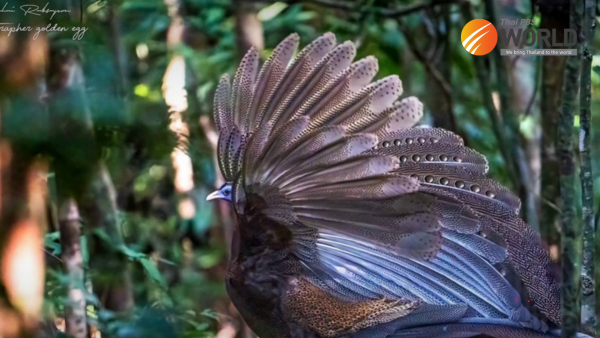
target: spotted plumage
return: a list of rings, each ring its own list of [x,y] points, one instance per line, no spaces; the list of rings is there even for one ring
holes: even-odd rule
[[[397,75],[372,82],[378,70],[377,60],[371,56],[353,63],[356,50],[350,41],[338,45],[333,34],[326,34],[308,45],[293,59],[300,38],[294,33],[277,46],[259,71],[259,52],[251,49],[243,59],[231,85],[228,75],[223,77],[215,95],[215,122],[220,133],[218,149],[219,165],[227,183],[210,197],[231,200],[238,220],[233,239],[226,286],[232,300],[250,326],[260,337],[337,337],[360,338],[415,337],[470,337],[482,334],[495,337],[552,337],[560,334],[560,295],[554,265],[539,238],[518,216],[520,200],[508,190],[487,177],[488,165],[485,157],[464,146],[462,138],[446,130],[417,126],[424,108],[415,97],[399,99],[403,88]]]

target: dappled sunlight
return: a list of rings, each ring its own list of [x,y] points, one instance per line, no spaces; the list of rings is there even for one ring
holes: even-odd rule
[[[26,219],[18,222],[13,226],[13,230],[8,235],[8,239],[5,246],[2,250],[2,258],[0,266],[2,281],[5,286],[10,302],[30,320],[35,320],[40,311],[43,299],[44,279],[44,264],[42,246],[43,248],[42,235],[39,226],[32,220]]]
[[[171,155],[175,177],[174,182],[176,191],[181,194],[186,194],[192,191],[194,186],[192,162],[190,157],[185,151],[187,140],[189,137],[189,128],[186,122],[184,122],[183,115],[188,108],[187,93],[185,88],[186,78],[186,66],[183,57],[179,56],[175,56],[170,62],[163,79],[163,94],[166,103],[169,108],[170,122],[169,128],[177,137],[179,146],[174,149]],[[185,197],[179,204],[178,209],[180,216],[185,219],[193,218],[195,214],[195,207],[193,202],[189,197]]]

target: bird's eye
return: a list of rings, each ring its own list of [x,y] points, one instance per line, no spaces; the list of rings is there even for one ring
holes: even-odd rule
[[[226,196],[229,196],[231,192],[230,190],[226,190],[222,193]]]

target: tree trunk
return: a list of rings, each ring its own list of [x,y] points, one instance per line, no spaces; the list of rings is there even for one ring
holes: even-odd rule
[[[560,233],[560,208],[562,204],[560,193],[560,181],[555,178],[560,177],[557,149],[557,141],[558,119],[562,104],[562,93],[566,56],[541,56],[542,65],[541,100],[540,104],[542,133],[541,155],[542,159],[541,182],[541,220],[540,232],[545,242],[550,247],[550,251],[554,259],[559,259]],[[557,1],[543,1],[539,3],[542,20],[540,29],[556,30],[556,41],[563,41],[564,29],[569,27],[569,17],[564,12],[568,12],[569,4],[568,0],[561,0]]]
[[[580,142],[579,146],[581,165],[580,178],[582,186],[583,253],[581,278],[583,295],[582,300],[582,325],[589,333],[595,336],[596,323],[595,312],[595,253],[594,194],[591,149],[592,132],[591,127],[591,104],[592,86],[591,79],[594,35],[597,1],[586,1],[584,23],[582,30],[584,39],[582,54],[582,60],[580,86]]]
[[[558,124],[558,145],[561,195],[563,203],[561,216],[562,228],[562,242],[561,249],[563,285],[562,290],[562,303],[563,308],[562,321],[562,337],[574,337],[579,328],[581,320],[580,315],[580,307],[581,239],[581,228],[577,218],[575,207],[575,177],[576,171],[573,145],[574,127],[574,118],[576,106],[576,100],[579,88],[579,81],[581,61],[581,44],[578,40],[575,47],[577,51],[577,56],[569,56],[567,60],[564,83],[562,108],[560,112]],[[583,2],[578,0],[571,0],[570,11],[570,27],[576,31],[579,41],[583,14]]]
[[[79,211],[76,202],[72,199],[67,199],[61,203],[59,214],[59,219],[60,239],[62,250],[62,257],[64,268],[69,280],[68,293],[68,304],[65,309],[65,317],[66,333],[76,338],[87,338],[87,332],[86,310],[85,293],[85,278],[83,268],[83,256],[81,251],[80,230],[81,225]]]

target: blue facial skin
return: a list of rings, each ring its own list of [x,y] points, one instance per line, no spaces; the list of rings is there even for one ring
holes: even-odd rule
[[[207,196],[206,200],[208,201],[217,199],[221,199],[226,200],[230,202],[232,201],[232,184],[230,183],[226,183],[222,186],[216,191]]]

